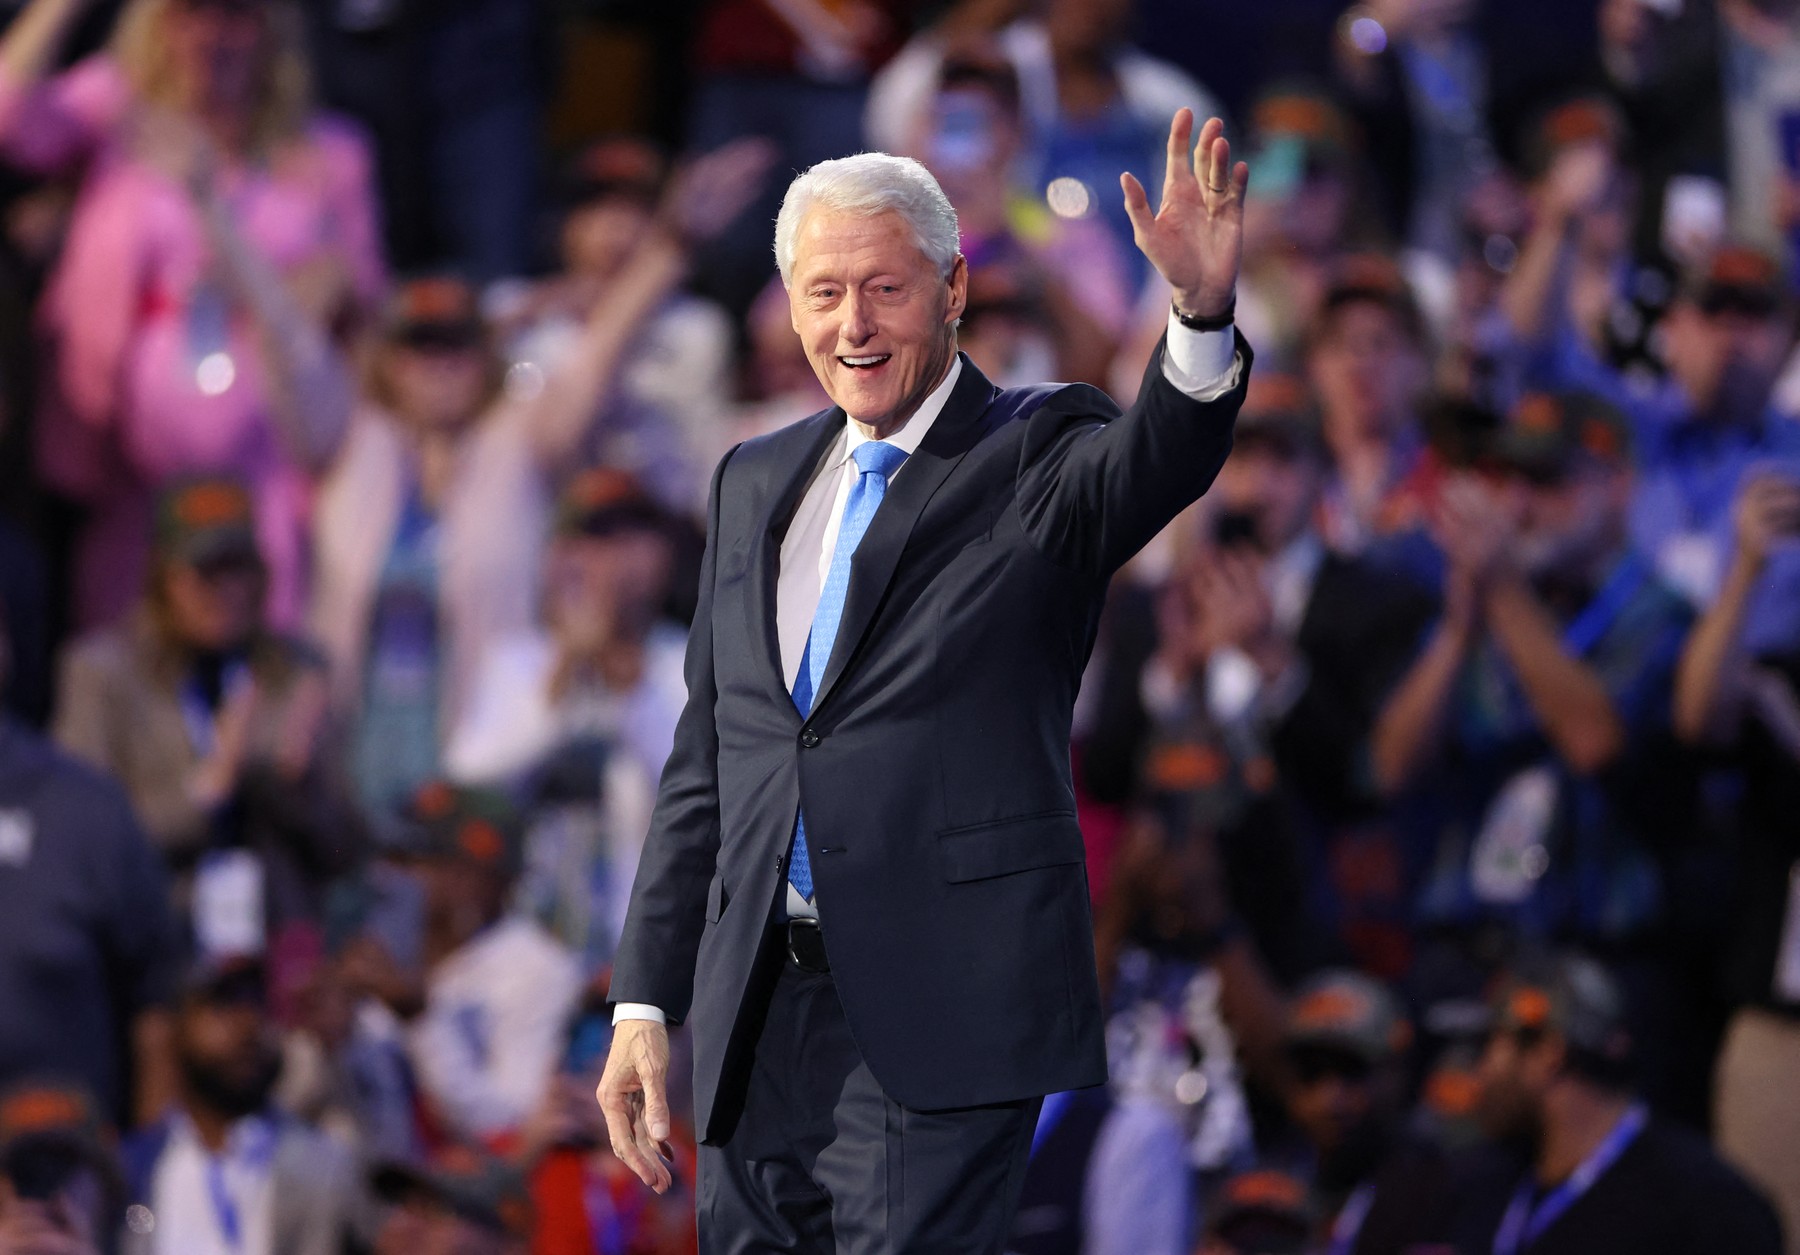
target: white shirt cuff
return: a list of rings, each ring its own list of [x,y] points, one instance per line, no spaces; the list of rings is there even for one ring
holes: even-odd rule
[[[661,1024],[667,1024],[667,1018],[663,1011],[653,1005],[621,1002],[615,1005],[613,1020],[615,1026],[625,1020],[646,1020]]]
[[[1197,401],[1206,402],[1216,400],[1236,387],[1242,367],[1241,361],[1235,353],[1235,334],[1232,328],[1215,331],[1195,331],[1182,324],[1171,308],[1163,364],[1164,375],[1177,390]]]

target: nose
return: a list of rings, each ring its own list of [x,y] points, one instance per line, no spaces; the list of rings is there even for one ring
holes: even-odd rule
[[[859,292],[852,290],[846,294],[842,308],[843,320],[840,326],[840,339],[850,347],[860,348],[874,338],[878,331],[871,306]]]

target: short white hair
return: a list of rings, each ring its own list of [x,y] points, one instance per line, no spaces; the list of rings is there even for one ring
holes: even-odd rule
[[[911,227],[920,250],[947,278],[959,253],[959,230],[956,212],[933,175],[917,160],[883,153],[863,153],[818,163],[796,177],[787,190],[777,218],[774,248],[783,285],[790,284],[795,260],[797,230],[814,207],[867,215],[898,213]]]

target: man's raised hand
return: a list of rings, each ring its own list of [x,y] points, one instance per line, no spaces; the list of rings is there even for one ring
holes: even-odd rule
[[[612,1152],[646,1184],[661,1195],[673,1184],[668,1162],[672,1157],[667,1144],[671,1126],[667,1098],[667,1082],[670,1052],[667,1027],[654,1021],[626,1019],[619,1022],[596,1095],[606,1120]]]
[[[1175,304],[1182,314],[1207,318],[1222,316],[1231,306],[1241,263],[1244,197],[1249,173],[1245,162],[1232,165],[1229,141],[1224,138],[1224,122],[1217,117],[1207,120],[1189,159],[1194,114],[1185,107],[1175,115],[1168,142],[1167,165],[1160,207],[1153,212],[1142,184],[1128,172],[1120,176],[1137,246],[1174,290]]]

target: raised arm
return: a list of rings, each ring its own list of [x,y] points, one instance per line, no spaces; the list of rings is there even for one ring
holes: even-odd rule
[[[1676,676],[1673,724],[1676,735],[1693,744],[1725,736],[1740,704],[1746,663],[1742,648],[1742,630],[1750,602],[1772,546],[1782,538],[1800,533],[1800,484],[1780,475],[1766,474],[1752,479],[1741,493],[1734,509],[1735,549],[1720,594],[1697,625],[1683,653]]]
[[[1558,625],[1522,575],[1510,571],[1496,580],[1488,598],[1488,618],[1495,642],[1519,680],[1526,699],[1542,725],[1547,739],[1570,769],[1580,775],[1593,775],[1611,764],[1627,744],[1626,729],[1620,713],[1599,672],[1564,646]]]
[[[1447,557],[1442,616],[1423,650],[1395,686],[1374,723],[1370,738],[1371,772],[1377,793],[1390,797],[1403,792],[1414,783],[1442,749],[1446,719],[1457,682],[1482,633],[1485,590],[1512,530],[1493,498],[1469,480],[1456,480],[1446,485],[1434,524],[1435,538]]]
[[[94,59],[53,83],[47,81],[71,36],[92,7],[92,0],[32,0],[0,37],[0,146],[14,162],[41,171],[54,170],[82,159],[97,146],[109,127],[117,122],[126,96],[115,67],[103,59]]]
[[[616,384],[628,351],[644,322],[685,276],[689,245],[711,238],[731,222],[755,194],[769,168],[771,153],[760,140],[737,141],[695,160],[674,179],[649,239],[637,247],[632,257],[588,315],[576,349],[546,381],[542,392],[530,403],[525,420],[539,458],[548,465],[557,465],[573,454]]]
[[[1566,329],[1569,320],[1568,293],[1573,257],[1573,241],[1584,217],[1598,205],[1616,176],[1612,154],[1603,143],[1595,142],[1570,147],[1558,155],[1534,196],[1534,222],[1499,296],[1499,307],[1516,336],[1530,344]]]

